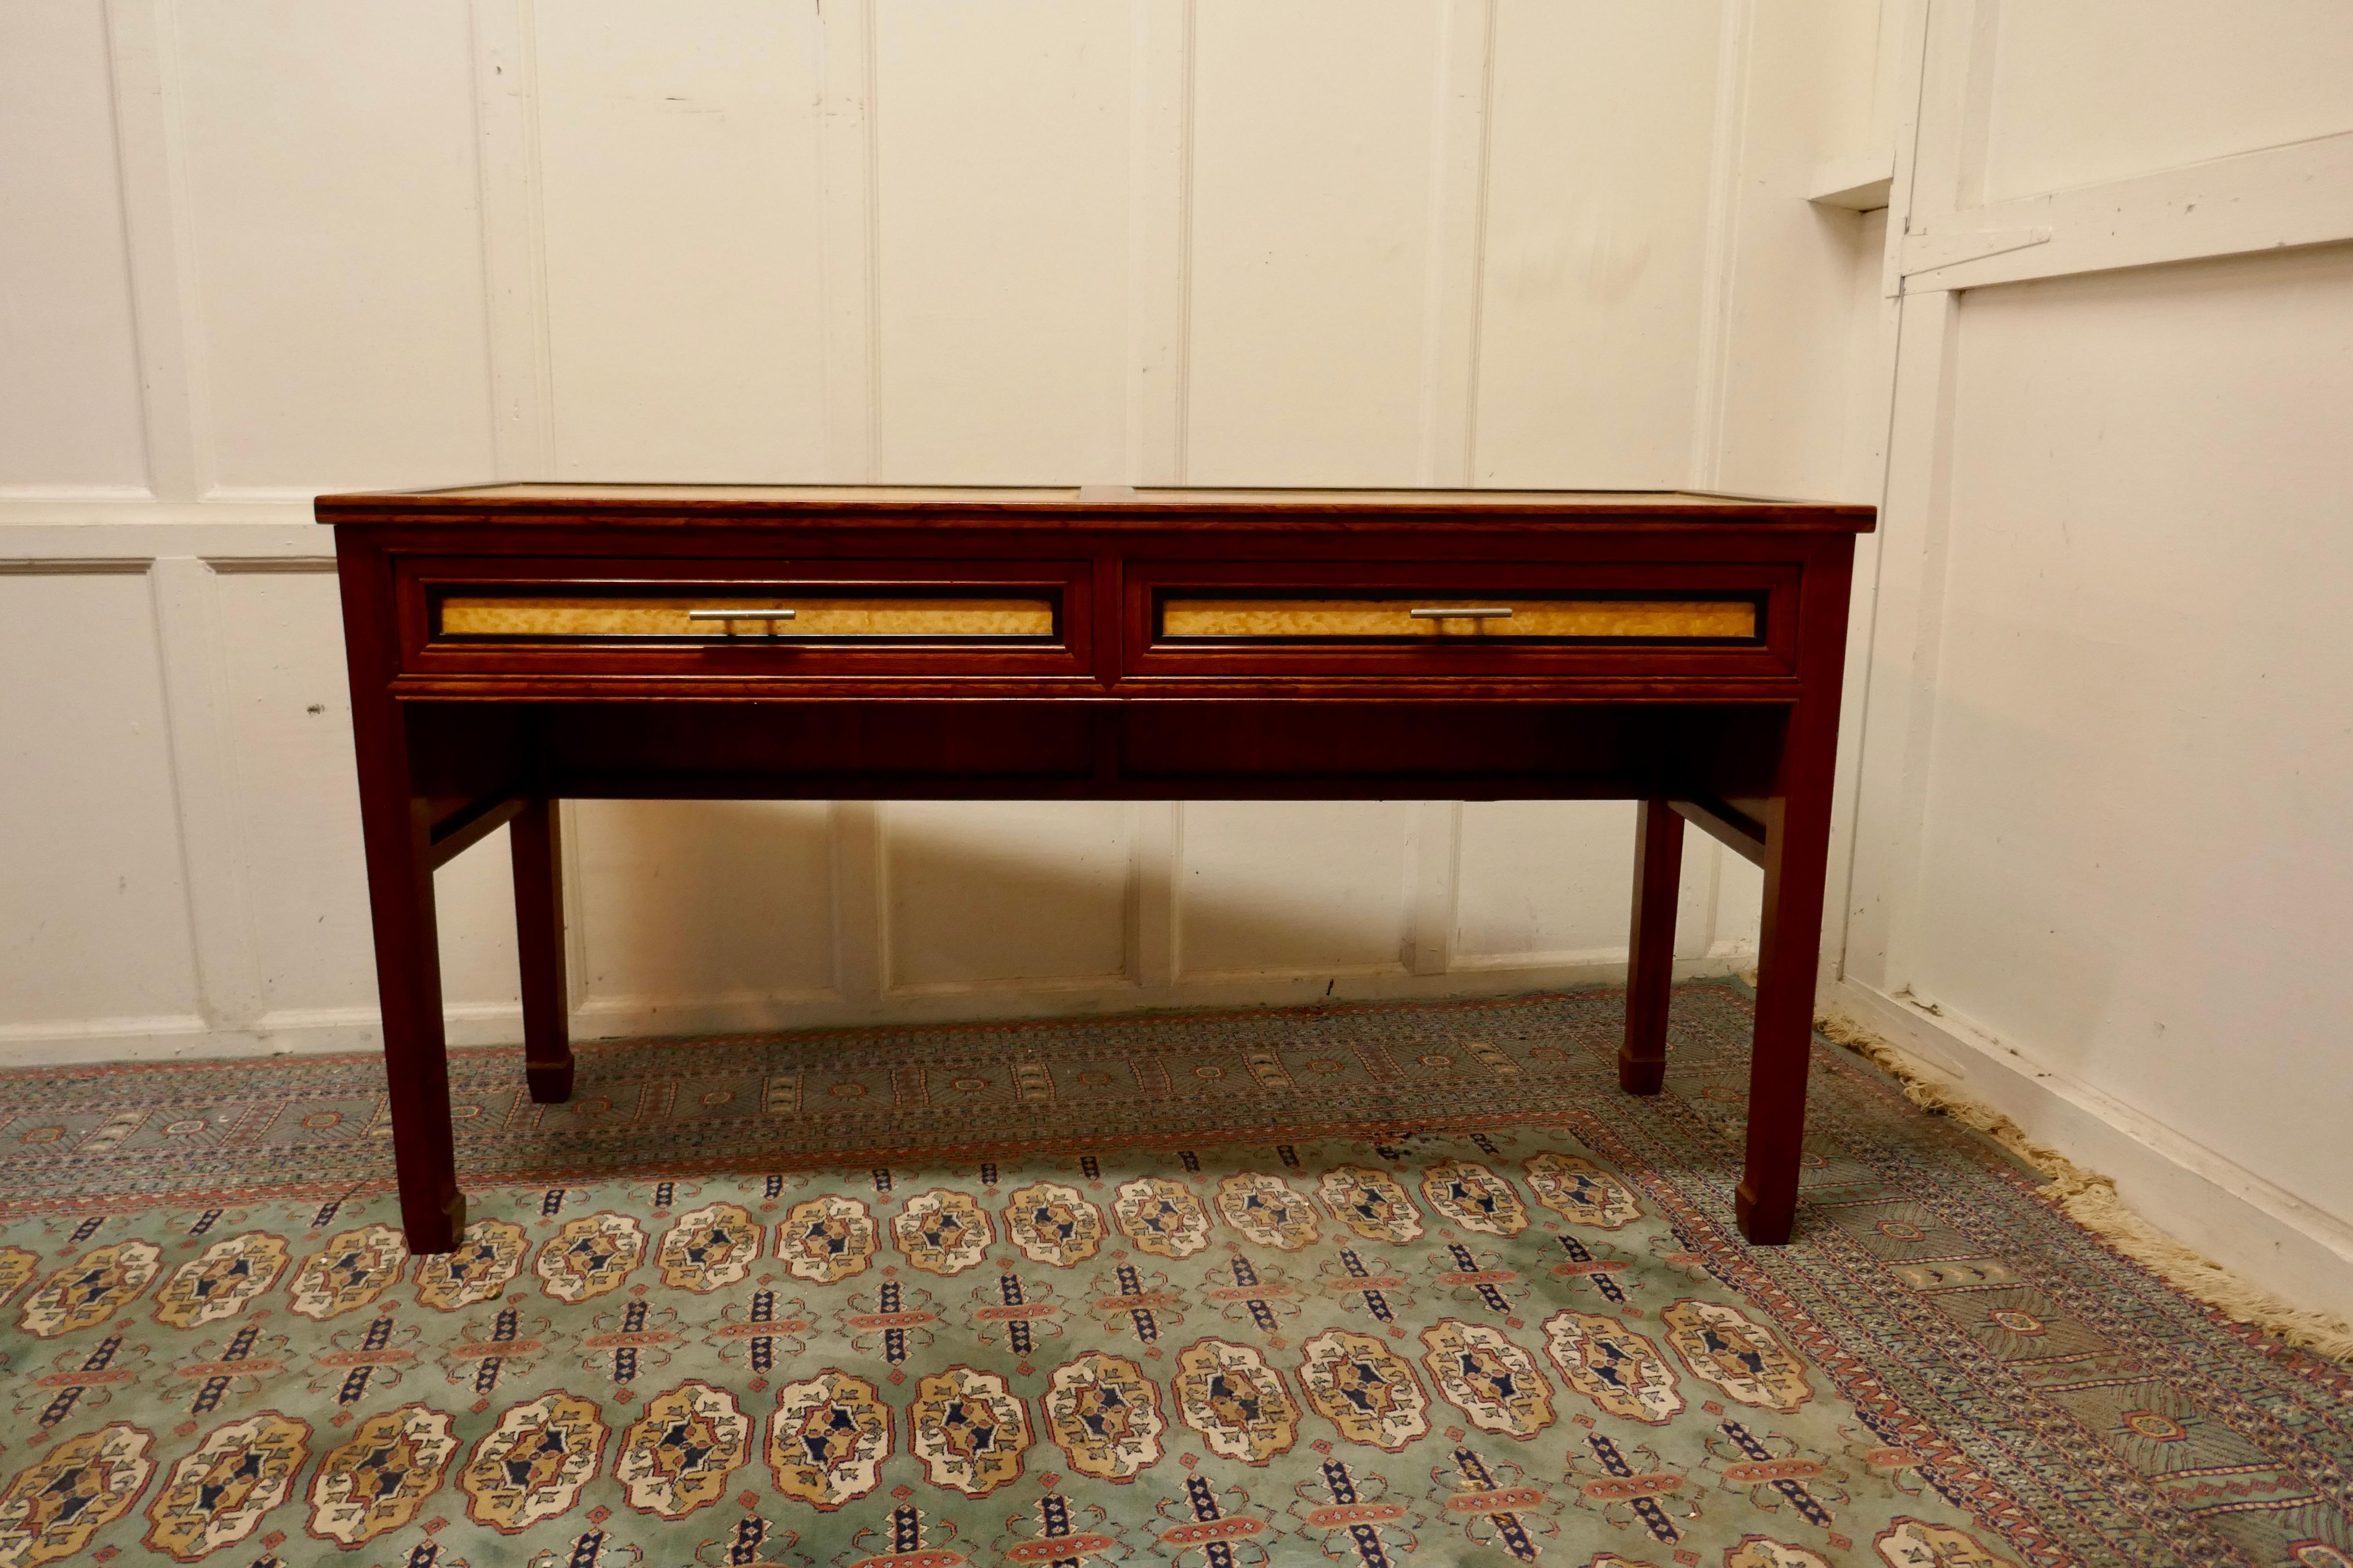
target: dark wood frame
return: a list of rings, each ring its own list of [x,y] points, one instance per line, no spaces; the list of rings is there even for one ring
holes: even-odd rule
[[[564,797],[902,798],[1634,798],[1641,805],[1622,1087],[1647,1095],[1662,1085],[1682,824],[1694,822],[1764,868],[1766,882],[1746,1168],[1735,1202],[1741,1230],[1759,1244],[1787,1240],[1795,1213],[1852,546],[1874,518],[1870,507],[1584,493],[1155,492],[1109,503],[1066,492],[943,497],[887,490],[728,497],[652,489],[591,497],[488,491],[322,497],[317,515],[335,526],[403,1224],[413,1251],[448,1251],[466,1223],[450,1136],[432,870],[503,825],[515,868],[527,1080],[534,1100],[561,1101],[572,1092],[556,802]],[[1061,595],[1054,646],[638,643],[561,647],[432,639],[425,619],[427,585],[450,581],[546,584],[892,582],[1039,587]],[[1482,645],[1472,637],[1345,648],[1155,641],[1155,587],[1502,592],[1576,587],[1757,592],[1766,605],[1765,635],[1754,644]]]

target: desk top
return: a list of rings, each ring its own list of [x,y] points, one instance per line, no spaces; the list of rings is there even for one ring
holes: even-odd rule
[[[543,518],[691,516],[696,521],[816,521],[816,513],[868,522],[987,518],[996,526],[1167,527],[1173,524],[1242,526],[1407,517],[1428,521],[1587,523],[1631,521],[1704,522],[1862,532],[1873,528],[1875,507],[1687,491],[1508,489],[1125,487],[931,487],[663,484],[504,483],[424,490],[321,496],[315,504],[319,521],[338,525],[470,520],[523,522]]]

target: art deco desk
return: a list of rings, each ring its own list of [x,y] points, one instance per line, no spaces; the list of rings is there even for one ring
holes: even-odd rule
[[[562,1101],[572,1090],[554,801],[564,797],[849,798],[1630,798],[1641,803],[1622,1087],[1650,1094],[1661,1088],[1683,821],[1694,821],[1765,868],[1765,901],[1740,1228],[1756,1243],[1788,1239],[1796,1199],[1853,534],[1873,527],[1872,508],[1619,492],[960,489],[512,485],[320,499],[316,514],[336,532],[401,1212],[412,1250],[448,1251],[466,1222],[449,1123],[431,871],[502,824],[510,827],[519,922],[526,1071],[534,1100]]]

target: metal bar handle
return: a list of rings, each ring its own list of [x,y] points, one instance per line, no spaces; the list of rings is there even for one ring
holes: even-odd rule
[[[795,619],[797,612],[793,608],[744,609],[729,608],[725,609],[697,608],[687,611],[690,621],[730,621],[744,619],[775,621]]]
[[[1513,608],[1506,606],[1465,606],[1461,607],[1416,607],[1409,610],[1409,618],[1425,619],[1503,619],[1512,617]]]

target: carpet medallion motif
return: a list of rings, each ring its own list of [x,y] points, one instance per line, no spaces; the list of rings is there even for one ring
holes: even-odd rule
[[[388,1189],[380,1068],[357,1058],[0,1075],[0,1568],[78,1560],[385,1568],[881,1568],[1492,1564],[1598,1568],[2060,1568],[2066,1563],[2353,1566],[2353,1375],[2191,1304],[2055,1213],[1991,1145],[1909,1105],[1871,1069],[1819,1047],[1800,1235],[1788,1248],[1750,1249],[1734,1231],[1748,998],[1721,982],[1679,989],[1668,1094],[1641,1102],[1614,1089],[1617,994],[587,1047],[574,1106],[532,1107],[505,1053],[457,1053],[452,1079],[472,1221],[457,1252],[410,1258]]]

